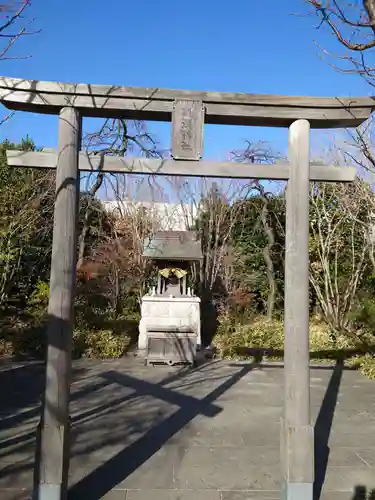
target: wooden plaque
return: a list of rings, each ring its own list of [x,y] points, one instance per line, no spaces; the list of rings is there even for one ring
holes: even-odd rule
[[[174,101],[172,116],[172,157],[176,160],[200,160],[203,152],[203,139],[204,117],[204,107],[202,101],[183,99]]]

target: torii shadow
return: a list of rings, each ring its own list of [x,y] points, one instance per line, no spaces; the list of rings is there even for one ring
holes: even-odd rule
[[[113,371],[109,371],[102,375],[108,381],[135,389],[140,396],[150,395],[180,407],[175,413],[151,429],[147,433],[89,474],[71,488],[68,496],[69,500],[97,500],[103,497],[131,474],[152,456],[170,439],[200,414],[212,418],[221,412],[222,408],[212,403],[254,368],[260,365],[256,363],[248,363],[240,366],[240,369],[218,387],[202,399],[198,399],[191,396],[182,394],[157,384],[155,384]]]

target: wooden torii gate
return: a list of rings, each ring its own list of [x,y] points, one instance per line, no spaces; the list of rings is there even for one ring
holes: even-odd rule
[[[79,170],[142,174],[241,178],[250,179],[276,179],[288,181],[286,200],[285,313],[285,356],[284,360],[285,388],[284,413],[281,426],[281,460],[284,481],[283,496],[284,500],[312,500],[314,476],[314,439],[310,416],[309,346],[309,262],[308,247],[309,225],[309,181],[351,182],[355,179],[355,168],[312,165],[309,161],[309,128],[332,128],[357,126],[367,119],[375,107],[373,98],[321,98],[192,91],[32,81],[0,77],[0,101],[10,109],[59,115],[58,153],[7,151],[8,165],[21,167],[56,168],[56,191],[50,285],[48,341],[45,396],[43,406],[39,447],[41,460],[35,465],[40,478],[35,493],[37,500],[63,500],[66,495],[69,455],[69,406],[74,289],[75,285],[77,208],[79,193]],[[172,158],[167,160],[106,156],[98,158],[81,151],[81,125],[84,116],[167,121],[172,121]],[[202,161],[204,123],[221,124],[289,127],[289,163],[270,165],[242,164]]]

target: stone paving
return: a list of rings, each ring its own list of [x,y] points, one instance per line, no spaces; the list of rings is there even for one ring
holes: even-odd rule
[[[162,367],[146,368],[137,358],[128,358],[120,361],[106,362],[79,361],[74,364],[71,411],[72,419],[72,439],[69,500],[228,500],[274,500],[280,498],[279,422],[283,401],[283,373],[281,367],[213,361],[191,370]],[[312,418],[316,425],[316,500],[352,500],[375,499],[375,384],[354,371],[335,369],[311,368]],[[35,440],[35,427],[38,421],[39,400],[43,385],[43,366],[36,364],[6,364],[0,366],[0,500],[30,500]]]

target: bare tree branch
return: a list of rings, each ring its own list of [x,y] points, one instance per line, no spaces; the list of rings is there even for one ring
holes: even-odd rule
[[[0,47],[0,60],[17,59],[25,59],[31,57],[30,55],[18,56],[12,56],[8,55],[16,42],[20,38],[24,36],[35,34],[40,32],[40,30],[34,31],[29,31],[28,27],[33,23],[34,19],[25,20],[24,14],[31,4],[31,0],[8,0],[5,2],[0,2],[0,38],[5,42],[3,46]]]
[[[148,132],[144,123],[139,121],[127,121],[123,119],[106,119],[98,130],[94,132],[87,133],[84,139],[84,148],[90,155],[99,156],[115,155],[120,156],[124,156],[130,153],[134,153],[141,156],[162,158],[163,152],[158,148],[158,144],[154,137]],[[105,174],[100,171],[96,173],[91,173],[87,176],[86,185],[87,204],[84,216],[84,223],[79,236],[79,253],[77,263],[78,270],[82,267],[86,253],[86,242],[89,231],[90,223],[94,205],[94,201],[100,190],[107,183],[110,187],[112,191],[111,196],[115,196],[118,201],[122,201],[122,193],[119,192],[121,188],[121,182],[119,178],[123,178],[123,184],[126,182],[125,179],[130,174]],[[147,180],[151,187],[154,179],[150,175]]]
[[[17,41],[23,36],[32,35],[40,32],[40,30],[34,31],[30,31],[28,28],[35,19],[25,19],[24,15],[31,4],[31,0],[4,0],[0,2],[0,61],[26,59],[31,57],[31,55],[11,55],[12,50]],[[15,112],[11,112],[0,119],[0,126],[10,119]]]
[[[312,183],[310,195],[310,228],[312,237],[310,241],[310,281],[317,297],[325,318],[337,334],[346,333],[358,341],[360,340],[352,331],[352,313],[357,304],[357,290],[363,281],[368,261],[364,258],[371,252],[371,215],[373,211],[375,201],[373,192],[363,180],[357,179],[354,183],[346,185],[342,184],[330,185],[323,183]]]
[[[375,68],[368,63],[368,57],[372,56],[375,45],[375,0],[364,0],[355,2],[351,2],[344,0],[305,0],[305,3],[312,7],[312,13],[318,17],[319,21],[318,29],[322,26],[327,26],[338,42],[342,45],[345,50],[344,55],[333,54],[326,49],[318,46],[323,54],[328,55],[339,60],[344,63],[344,67],[330,64],[336,69],[345,73],[355,73],[359,75],[372,85],[375,85]],[[348,62],[352,69],[346,67]]]

